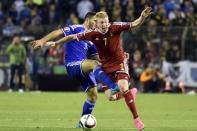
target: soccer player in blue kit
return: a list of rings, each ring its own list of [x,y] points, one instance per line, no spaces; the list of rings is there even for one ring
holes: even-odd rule
[[[108,98],[112,100],[115,100],[116,98],[113,99],[112,95],[116,94],[119,90],[116,83],[113,82],[105,73],[101,68],[97,60],[98,60],[99,60],[97,52],[95,46],[89,41],[80,41],[74,40],[64,45],[65,65],[68,75],[71,77],[77,78],[80,82],[84,91],[87,93],[87,99],[84,103],[81,116],[82,115],[89,114],[91,114],[97,99],[97,81],[96,83],[95,76],[97,80],[106,85],[107,85],[111,90],[110,94],[108,91]],[[65,35],[65,36],[82,32],[89,29],[94,29],[95,27],[95,19],[94,15],[97,14],[94,12],[90,12],[86,14],[84,24],[82,25],[73,25],[65,27],[61,29],[56,30],[52,32],[40,39],[32,42],[32,47],[37,48],[42,47],[47,44],[47,42],[58,37],[58,36]],[[87,60],[88,56],[93,58],[96,59],[96,60],[88,59]]]

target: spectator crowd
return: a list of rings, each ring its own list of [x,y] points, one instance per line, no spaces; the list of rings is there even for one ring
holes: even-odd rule
[[[78,24],[82,22],[86,13],[90,11],[98,11],[102,10],[108,13],[111,21],[129,21],[133,20],[138,17],[140,13],[145,6],[150,6],[154,9],[154,14],[151,20],[151,24],[155,24],[159,26],[195,26],[197,23],[197,0],[11,0],[0,0],[0,24],[2,31],[3,35],[11,36],[15,33],[23,34],[27,34],[30,32],[35,34],[41,30],[37,26],[41,26],[49,24],[52,25],[61,25]],[[32,27],[36,26],[37,27],[36,32]]]
[[[156,87],[162,86],[164,87],[169,86],[169,81],[166,81],[165,76],[161,71],[162,61],[167,61],[171,63],[175,63],[181,60],[186,60],[197,61],[197,4],[197,0],[0,0],[0,34],[1,32],[0,41],[0,53],[1,55],[5,54],[4,49],[11,43],[12,37],[16,35],[25,36],[32,36],[37,39],[51,31],[55,28],[72,24],[79,24],[83,22],[84,17],[87,12],[92,11],[96,12],[101,10],[107,12],[111,21],[124,21],[126,22],[135,20],[140,14],[144,7],[151,6],[154,13],[148,21],[147,20],[142,28],[129,32],[124,33],[122,38],[125,51],[130,54],[130,72],[136,82],[136,86],[141,86],[143,92],[157,92],[161,90]],[[32,62],[32,73],[36,73],[40,71],[42,73],[50,73],[50,67],[57,65],[63,64],[63,51],[61,47],[54,47],[50,49],[46,48],[38,52],[31,49],[29,45],[26,44],[27,54],[28,59]],[[28,40],[23,39],[26,43]],[[0,58],[0,62],[2,62],[2,58]]]

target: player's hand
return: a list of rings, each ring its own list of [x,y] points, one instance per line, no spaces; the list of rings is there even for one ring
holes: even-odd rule
[[[31,44],[34,49],[41,48],[44,46],[45,42],[44,41],[40,39],[41,40],[36,40],[31,42]]]
[[[46,45],[51,47],[56,46],[56,42],[52,41],[50,41],[46,43]]]
[[[147,7],[142,11],[141,15],[143,18],[147,18],[149,16],[153,14],[152,9],[151,7]]]
[[[74,35],[70,35],[73,40],[78,40],[79,42],[79,40],[76,34]]]

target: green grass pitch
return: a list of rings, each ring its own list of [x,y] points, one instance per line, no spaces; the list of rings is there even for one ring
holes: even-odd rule
[[[15,93],[0,92],[0,131],[82,131],[82,129],[75,129],[75,125],[79,119],[80,114],[83,103],[86,98],[85,94],[81,92],[76,93],[66,92],[57,93],[52,92],[48,93],[47,92],[37,93],[30,92],[21,94]],[[137,103],[138,111],[145,125],[144,131],[197,131],[197,95],[191,96],[179,94],[139,94],[137,97]],[[97,127],[92,131],[136,131],[136,128],[134,126],[133,121],[131,121],[131,114],[128,110],[123,100],[116,102],[109,102],[103,93],[99,93],[98,100],[95,109],[93,113],[97,120]]]

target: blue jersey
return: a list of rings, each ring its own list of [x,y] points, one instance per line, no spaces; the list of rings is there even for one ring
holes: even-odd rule
[[[97,54],[97,51],[95,45],[93,45],[93,43],[89,41],[80,41],[74,40],[69,42],[64,45],[64,57],[65,65],[68,75],[71,77],[78,79],[80,82],[84,91],[87,91],[90,87],[98,85],[96,83],[96,81],[93,72],[90,72],[87,77],[84,75],[81,67],[82,65],[83,60],[87,59],[87,58]],[[72,25],[61,29],[63,31],[65,36],[69,35],[74,34],[80,33],[85,31],[85,29],[83,25]]]
[[[74,40],[69,42],[64,45],[64,55],[65,59],[64,57],[65,64],[72,62],[84,60],[85,59],[89,56],[91,56],[97,54],[96,48],[95,47],[92,42],[88,41],[80,41]],[[69,35],[74,34],[80,33],[85,31],[85,29],[83,25],[70,25],[72,26],[68,26],[64,28],[62,28],[62,32],[63,31],[65,36]]]

